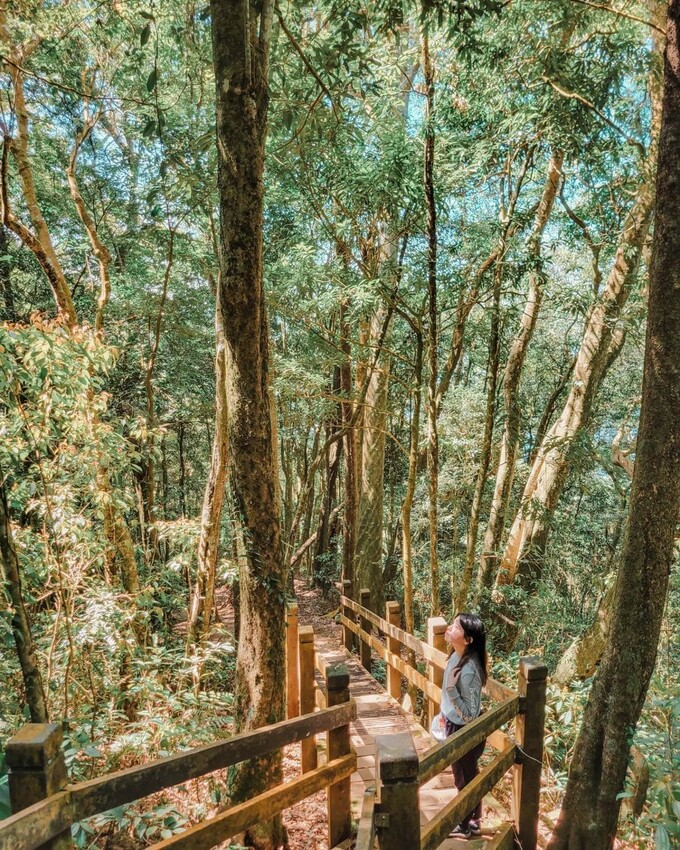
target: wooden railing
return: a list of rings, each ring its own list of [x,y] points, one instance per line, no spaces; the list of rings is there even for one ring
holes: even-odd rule
[[[456,826],[508,772],[512,771],[512,821],[502,825],[485,845],[485,850],[509,850],[514,846],[535,850],[537,844],[547,669],[539,659],[525,657],[520,660],[517,691],[489,678],[485,690],[494,704],[483,715],[418,757],[411,735],[406,733],[378,737],[375,770],[377,789],[366,794],[361,811],[355,850],[373,850],[376,839],[381,850],[435,850]],[[394,602],[386,602],[386,618],[381,617],[344,594],[341,599],[344,646],[351,649],[354,637],[358,638],[361,662],[370,672],[372,651],[386,662],[388,691],[395,699],[401,696],[402,678],[422,691],[428,702],[427,721],[439,710],[444,670],[448,656],[443,650],[443,635],[447,624],[441,617],[428,620],[428,642],[423,641],[399,628],[399,605]],[[419,798],[420,787],[439,774],[484,740],[496,750],[491,760],[471,783],[421,829]],[[401,656],[402,646],[419,657],[427,664],[427,677]],[[514,720],[514,739],[499,728]],[[361,591],[362,602],[368,603],[369,591]]]
[[[300,741],[301,747],[301,775],[152,846],[151,850],[207,850],[254,824],[268,819],[325,787],[328,794],[328,847],[347,847],[351,836],[350,779],[358,761],[350,743],[350,722],[356,718],[356,707],[349,694],[349,677],[345,665],[330,666],[315,649],[313,627],[298,625],[297,605],[289,606],[287,618],[287,720],[153,762],[76,784],[68,784],[62,749],[60,724],[28,724],[5,746],[13,815],[0,823],[0,850],[65,850],[72,847],[70,825],[113,808],[139,800],[157,792]],[[521,658],[517,692],[489,678],[486,691],[494,703],[487,712],[444,741],[418,756],[409,732],[376,738],[375,787],[367,791],[362,802],[355,845],[358,850],[394,850],[435,850],[458,822],[512,769],[512,823],[504,824],[486,844],[484,850],[510,850],[516,838],[523,850],[536,850],[545,700],[546,668],[535,658]],[[394,698],[401,698],[403,679],[421,690],[427,701],[427,719],[440,708],[442,678],[448,655],[443,650],[444,620],[430,618],[427,643],[401,629],[399,604],[388,601],[385,620],[344,594],[341,598],[344,645],[349,649],[358,637],[361,662],[370,670],[372,651],[387,663],[387,689]],[[496,752],[478,776],[421,830],[418,789],[484,740],[489,742]],[[402,657],[402,647],[420,657],[426,666],[427,676]],[[327,734],[325,764],[319,765],[316,735]],[[499,728],[514,719],[514,740]],[[368,602],[367,590],[362,592],[362,601]]]
[[[243,761],[279,750],[286,745],[301,742],[309,755],[309,741],[316,757],[315,736],[327,732],[327,759],[323,766],[305,764],[301,776],[256,796],[153,846],[152,850],[203,850],[207,850],[257,823],[267,820],[322,789],[328,788],[328,827],[329,847],[337,847],[351,837],[350,776],[356,769],[356,755],[350,748],[350,723],[356,716],[356,705],[349,697],[349,678],[345,667],[341,665],[324,670],[328,707],[265,727],[146,764],[76,784],[68,784],[61,746],[62,728],[60,724],[28,724],[6,745],[5,752],[10,771],[9,780],[11,805],[15,814],[0,823],[0,850],[64,850],[71,847],[71,825],[92,816]]]

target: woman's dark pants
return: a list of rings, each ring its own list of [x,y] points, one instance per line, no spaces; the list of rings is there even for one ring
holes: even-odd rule
[[[482,741],[452,765],[455,787],[460,793],[479,773],[478,761],[485,747],[486,741]],[[482,815],[482,805],[481,800],[471,812],[462,819],[461,826],[467,828],[471,819],[480,820]],[[447,737],[464,727],[446,719],[446,733]]]

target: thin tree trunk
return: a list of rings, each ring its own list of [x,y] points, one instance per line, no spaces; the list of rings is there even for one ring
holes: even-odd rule
[[[487,376],[487,392],[484,430],[479,465],[472,499],[467,537],[466,553],[463,572],[454,601],[454,611],[460,612],[466,609],[468,596],[472,579],[482,498],[490,466],[500,357],[500,294],[502,279],[502,261],[498,261],[495,270],[495,275]]]
[[[69,326],[76,325],[77,318],[69,286],[53,246],[48,229],[38,202],[29,154],[29,116],[25,100],[21,67],[27,58],[25,50],[14,50],[6,24],[6,12],[4,8],[0,10],[0,39],[11,54],[12,63],[5,64],[13,85],[14,105],[17,132],[16,138],[11,141],[11,151],[17,166],[24,199],[33,229],[32,233],[10,210],[6,154],[10,141],[5,139],[3,148],[2,193],[3,219],[6,226],[14,232],[35,255],[47,276],[58,312]]]
[[[412,403],[410,430],[409,463],[407,485],[401,512],[403,577],[404,591],[404,620],[406,632],[415,634],[415,626],[413,596],[412,539],[411,524],[412,508],[415,494],[417,475],[419,448],[423,361],[423,342],[422,333],[415,323],[412,327],[416,337],[416,355],[413,382],[411,393]],[[415,689],[410,687],[409,692],[415,707]],[[411,663],[415,660],[412,656]]]
[[[179,494],[179,502],[180,514],[182,518],[186,518],[187,514],[186,493],[186,467],[184,447],[185,435],[185,423],[181,420],[178,424],[177,436],[178,442],[179,476],[178,484]]]
[[[281,535],[277,458],[270,391],[268,327],[262,273],[263,179],[268,100],[268,61],[273,3],[266,0],[256,8],[243,0],[211,0],[217,112],[218,177],[220,201],[220,266],[219,295],[225,332],[230,476],[235,508],[243,529],[245,551],[240,573],[240,624],[235,691],[235,717],[238,731],[256,728],[285,718],[285,571]],[[283,780],[280,751],[241,763],[230,775],[229,792],[234,802],[249,799]],[[272,850],[284,842],[284,831],[279,817],[248,831],[248,838],[255,846]]]
[[[505,419],[494,491],[482,551],[477,581],[478,596],[490,588],[495,576],[498,557],[497,551],[500,544],[504,525],[505,513],[514,476],[520,435],[521,415],[518,395],[521,376],[529,345],[537,322],[543,295],[544,275],[541,266],[541,245],[543,233],[551,214],[561,177],[563,152],[557,149],[551,157],[546,181],[528,242],[528,255],[532,268],[529,278],[529,290],[520,323],[519,331],[512,343],[505,368],[503,388],[505,412]]]
[[[0,219],[0,288],[2,292],[4,304],[4,319],[12,323],[17,321],[17,316],[15,304],[10,271],[9,244],[7,236],[7,230]]]
[[[437,420],[438,344],[437,321],[437,225],[433,171],[435,134],[433,113],[435,92],[434,67],[430,53],[428,34],[424,32],[422,38],[422,64],[426,88],[424,166],[424,186],[427,214],[428,253],[427,262],[429,331],[428,340],[428,359],[429,371],[427,412],[428,430],[428,447],[427,460],[428,472],[430,560],[431,598],[430,608],[432,617],[440,614],[440,600],[438,546],[438,488],[439,454]]]
[[[337,480],[340,468],[342,441],[327,442],[326,459],[326,475],[325,488],[321,497],[321,507],[313,561],[313,569],[314,581],[318,584],[318,577],[327,573],[327,567],[324,563],[324,557],[329,553],[331,533],[331,517],[337,496]],[[342,412],[339,404],[333,419],[328,423],[327,428],[328,437],[332,436],[341,425]],[[333,371],[332,394],[336,397],[340,390],[340,366],[335,366]]]
[[[680,339],[677,330],[680,325],[680,219],[677,214],[677,198],[680,191],[680,0],[671,0],[668,10],[664,95],[658,169],[641,412],[627,528],[614,594],[613,618],[606,650],[594,681],[575,748],[562,809],[548,846],[550,850],[609,850],[613,847],[632,734],[640,716],[654,667],[667,592],[680,507]]]
[[[26,699],[32,723],[48,723],[48,716],[44,688],[32,637],[30,622],[22,594],[19,562],[13,539],[5,489],[4,474],[0,467],[0,562],[2,582],[6,599],[11,615],[11,626],[26,693]]]
[[[354,590],[354,563],[356,544],[358,502],[356,444],[356,434],[353,426],[354,412],[352,401],[351,344],[349,324],[346,320],[347,304],[343,301],[340,308],[341,346],[343,357],[340,373],[340,382],[343,399],[341,407],[343,428],[345,432],[344,440],[345,456],[344,503],[343,522],[343,569],[342,578],[351,582]]]
[[[197,558],[196,580],[192,590],[189,608],[189,632],[192,640],[196,641],[207,636],[213,613],[215,594],[215,579],[219,545],[221,519],[224,502],[227,476],[228,440],[228,414],[226,388],[226,373],[224,329],[218,300],[216,304],[215,329],[216,341],[215,366],[216,386],[215,430],[213,441],[211,464],[204,494]]]
[[[390,361],[384,349],[368,380],[368,387],[365,397],[362,436],[357,540],[355,554],[355,567],[359,588],[368,587],[371,592],[371,607],[376,612],[384,612],[384,592],[382,575],[383,515],[385,440]],[[388,309],[382,306],[373,313],[370,326],[370,339],[376,347],[379,343]]]

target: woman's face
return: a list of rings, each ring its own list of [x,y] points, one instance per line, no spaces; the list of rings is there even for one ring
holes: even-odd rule
[[[445,633],[445,639],[451,646],[465,646],[468,642],[466,635],[458,617],[456,617],[452,624],[449,625]]]

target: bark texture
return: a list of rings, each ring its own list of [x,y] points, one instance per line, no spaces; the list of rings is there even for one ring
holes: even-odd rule
[[[593,684],[574,754],[568,784],[560,816],[548,846],[550,850],[609,850],[613,847],[620,804],[617,796],[623,789],[629,753],[631,732],[638,721],[655,663],[680,508],[680,343],[677,330],[680,325],[680,217],[676,214],[680,186],[680,0],[671,0],[668,11],[663,110],[657,180],[657,201],[650,273],[649,304],[640,422],[626,533],[614,594],[612,623],[606,650]]]
[[[6,603],[11,614],[11,626],[23,679],[32,723],[48,723],[48,716],[44,689],[32,638],[30,622],[22,594],[19,562],[13,540],[4,482],[4,474],[0,467],[0,559],[1,575]]]
[[[371,607],[377,613],[384,613],[384,593],[382,573],[384,466],[385,458],[385,437],[387,421],[387,400],[390,366],[390,356],[383,350],[368,379],[368,386],[365,396],[362,429],[361,462],[359,486],[358,523],[355,554],[355,566],[358,589],[366,587],[371,590]],[[370,326],[370,339],[373,345],[380,345],[388,309],[381,305],[372,316]]]
[[[219,300],[216,305],[215,331],[216,335],[215,369],[216,384],[215,430],[213,440],[211,464],[204,494],[197,558],[196,580],[191,595],[189,611],[189,628],[192,639],[196,641],[207,635],[211,622],[214,606],[215,578],[219,544],[221,516],[224,504],[227,478],[228,443],[228,410],[226,392],[225,340]]]
[[[285,576],[281,538],[277,462],[270,393],[268,328],[262,272],[262,247],[264,151],[268,105],[268,61],[273,3],[267,0],[256,8],[243,0],[211,0],[216,91],[218,167],[220,214],[220,263],[219,298],[224,325],[231,482],[235,508],[244,535],[240,574],[240,624],[236,679],[236,722],[240,732],[282,720],[285,715]],[[230,797],[235,801],[243,801],[282,781],[281,754],[276,753],[241,764],[230,773]],[[249,831],[248,840],[256,847],[273,848],[282,844],[283,832],[279,818]]]

